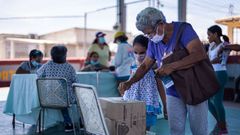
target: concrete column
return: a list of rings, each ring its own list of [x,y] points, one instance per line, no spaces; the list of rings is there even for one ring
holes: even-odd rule
[[[84,52],[84,56],[87,56],[87,40],[88,42],[87,35],[87,13],[84,13],[84,43],[83,48]]]
[[[0,38],[0,49],[1,47],[0,52],[0,59],[6,59],[6,50],[7,52],[6,47],[6,40],[2,38]]]
[[[15,57],[15,52],[14,41],[10,40],[10,59],[14,59]]]
[[[120,23],[120,29],[118,30],[123,31],[125,32],[126,30],[126,6],[124,2],[124,0],[117,0],[117,21],[119,25]]]
[[[81,51],[81,46],[80,48],[81,44],[79,43],[77,43],[73,46],[75,46],[75,55],[74,56],[79,58],[80,57],[84,57],[85,55],[86,54],[82,54]],[[82,55],[84,56],[81,56]]]
[[[228,36],[231,44],[232,42],[233,44],[234,39],[233,35],[234,27],[232,26],[228,26]]]
[[[47,52],[45,52],[45,44],[38,44],[38,48],[41,52],[42,50],[42,52],[45,57]]]

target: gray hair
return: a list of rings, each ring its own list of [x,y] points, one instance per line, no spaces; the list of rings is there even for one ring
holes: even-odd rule
[[[138,30],[143,31],[145,28],[150,26],[150,27],[154,28],[157,24],[157,23],[161,22],[165,23],[166,21],[166,19],[163,13],[159,10],[155,8],[151,7],[148,7],[144,9],[139,13],[138,14],[136,18],[136,26]]]

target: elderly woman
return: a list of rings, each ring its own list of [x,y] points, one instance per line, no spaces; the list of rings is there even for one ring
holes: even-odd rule
[[[43,53],[39,50],[34,49],[30,51],[29,56],[29,61],[23,62],[21,64],[17,69],[16,72],[16,74],[21,74],[32,73],[36,73],[36,71],[40,68],[42,64],[41,64],[43,57]]]
[[[76,75],[75,70],[67,61],[66,63],[67,49],[65,46],[54,46],[51,50],[51,56],[52,60],[51,60],[45,64],[37,71],[37,75],[40,77],[61,77],[66,79],[67,81],[68,95],[70,95],[70,100],[72,103],[75,102],[75,97],[73,93],[72,84],[72,83],[76,82]],[[64,119],[65,127],[65,132],[68,132],[73,131],[73,128],[71,119],[68,112],[67,108],[62,110],[61,111]]]
[[[149,42],[146,56],[139,68],[137,70],[133,77],[129,80],[120,84],[119,89],[123,92],[130,88],[132,84],[142,79],[146,73],[150,70],[156,60],[158,64],[158,68],[155,73],[159,76],[168,76],[173,72],[179,70],[184,69],[202,60],[207,59],[207,56],[199,39],[196,33],[190,24],[186,24],[180,39],[181,44],[186,48],[189,53],[189,55],[185,57],[181,60],[162,66],[161,64],[165,54],[169,54],[173,51],[175,44],[176,36],[181,23],[179,22],[175,22],[167,23],[165,17],[161,11],[152,7],[148,7],[140,12],[137,16],[137,20],[136,25],[137,29],[143,32],[150,40]],[[185,104],[177,92],[175,87],[173,83],[173,85],[165,85],[167,97],[167,109],[169,122],[170,132],[171,135],[185,135],[185,128],[187,113],[189,117],[190,127],[193,135],[207,135],[207,119],[208,109],[207,100],[201,103],[196,105],[189,105]]]

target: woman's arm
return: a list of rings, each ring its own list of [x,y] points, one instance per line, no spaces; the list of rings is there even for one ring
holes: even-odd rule
[[[186,49],[188,50],[189,54],[189,55],[178,61],[168,64],[162,66],[161,68],[157,69],[157,74],[160,76],[168,75],[172,73],[174,71],[180,70],[188,68],[192,66],[196,63],[200,61],[209,58],[204,50],[203,46],[201,42],[197,37],[196,39],[194,39],[188,43]]]
[[[240,45],[234,44],[232,45],[226,45],[224,48],[224,50],[229,50],[240,51]]]
[[[210,61],[212,64],[217,64],[221,62],[220,58],[218,57]]]
[[[121,83],[120,83],[118,88],[121,94],[125,93],[123,92],[130,88],[132,84],[138,81],[144,77],[144,76],[149,70],[153,65],[155,62],[155,60],[151,59],[152,58],[146,56],[143,62],[140,66],[136,71],[132,78],[129,78],[131,79],[125,82]]]

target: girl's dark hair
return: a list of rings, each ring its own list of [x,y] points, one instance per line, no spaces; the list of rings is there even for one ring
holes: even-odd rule
[[[218,26],[218,25],[215,25],[211,26],[209,29],[208,27],[208,31],[210,31],[212,33],[217,33],[218,37],[222,36],[222,31],[221,27]]]
[[[59,45],[58,46],[54,46],[51,50],[51,57],[53,61],[53,62],[58,63],[65,63],[66,62],[67,48],[65,46]]]
[[[222,30],[220,26],[216,25],[211,26],[209,29],[208,27],[208,31],[210,31],[212,33],[217,33],[217,34],[220,39],[221,35],[224,41],[229,43],[229,39],[228,36],[222,34]]]
[[[149,39],[143,35],[138,35],[138,37],[137,35],[133,41],[133,45],[134,47],[136,43],[140,44],[141,46],[147,49],[148,47],[148,41]]]
[[[91,52],[89,56],[90,58],[95,54],[99,55],[98,56],[100,55],[96,52],[94,51],[92,52]]]
[[[228,43],[231,43],[229,41],[229,37],[225,35],[222,35],[223,40]]]
[[[121,36],[115,39],[117,42],[117,40],[121,42],[126,42],[128,39],[128,37],[124,35],[125,36]]]
[[[29,55],[30,61],[32,58],[43,57],[43,54],[40,50],[34,49],[30,51]]]

